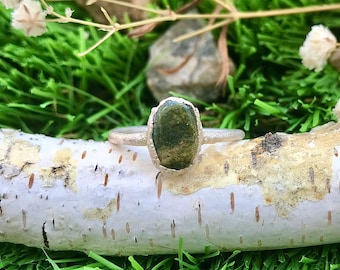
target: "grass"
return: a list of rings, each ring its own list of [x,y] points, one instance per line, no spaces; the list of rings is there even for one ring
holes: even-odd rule
[[[137,270],[148,269],[156,270],[159,269],[165,270],[170,269],[219,269],[223,270],[232,269],[250,269],[254,270],[261,269],[280,269],[285,270],[308,269],[321,269],[334,270],[340,268],[340,254],[338,250],[339,246],[334,244],[317,247],[300,248],[292,249],[269,251],[260,251],[242,252],[237,250],[229,253],[216,251],[211,253],[208,249],[206,254],[191,255],[181,248],[177,255],[132,256],[126,257],[104,257],[91,252],[88,256],[82,253],[66,251],[60,252],[55,252],[6,243],[3,243],[0,247],[0,268],[8,270],[34,269],[73,270],[114,269],[112,270],[131,269]]]
[[[28,38],[10,27],[10,13],[0,6],[0,126],[22,130],[29,133],[40,133],[60,137],[105,140],[109,129],[119,126],[138,125],[146,123],[151,107],[157,104],[147,89],[145,74],[149,46],[164,30],[167,23],[139,40],[128,39],[124,33],[119,33],[85,57],[79,58],[75,55],[91,46],[103,35],[93,28],[64,24],[50,24],[48,33],[38,38]],[[298,50],[311,26],[320,23],[327,25],[336,34],[340,33],[340,15],[336,12],[276,17],[239,21],[229,26],[228,33],[229,54],[237,64],[236,73],[228,79],[226,95],[210,105],[201,101],[195,101],[202,113],[202,120],[205,126],[243,128],[250,139],[268,132],[282,131],[292,133],[308,131],[333,119],[331,110],[340,97],[340,87],[339,72],[329,66],[319,73],[311,72],[302,66],[298,54]],[[205,254],[192,255],[183,250],[180,240],[178,255],[114,257],[103,257],[93,253],[88,255],[76,252],[54,252],[7,243],[0,243],[0,268],[7,269],[223,269],[340,269],[339,244],[286,250],[243,252],[211,252],[207,250]],[[261,10],[338,2],[334,0],[324,1],[312,0],[245,0],[236,2],[240,10]],[[204,1],[199,7],[201,11],[210,12],[212,7],[209,1]],[[82,18],[86,16],[79,8],[73,6],[75,16]],[[63,10],[65,3],[55,4],[56,10]],[[180,1],[168,1],[172,5],[179,5]],[[219,31],[213,31],[216,38]],[[165,0],[160,3],[166,5]]]

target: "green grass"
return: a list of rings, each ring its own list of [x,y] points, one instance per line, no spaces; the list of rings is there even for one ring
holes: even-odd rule
[[[10,26],[9,12],[0,6],[0,127],[20,129],[29,133],[40,133],[60,137],[105,140],[109,129],[119,126],[138,125],[146,123],[151,107],[157,104],[147,89],[145,74],[149,46],[163,31],[167,23],[139,40],[133,40],[126,37],[124,33],[118,33],[86,57],[79,58],[75,55],[91,46],[104,34],[88,27],[65,24],[49,24],[47,34],[37,38],[27,38],[19,31],[13,30]],[[201,108],[203,125],[244,129],[250,138],[269,132],[281,131],[293,133],[307,131],[333,119],[331,111],[340,96],[339,72],[328,66],[322,72],[314,73],[304,68],[298,55],[298,50],[311,26],[320,23],[327,25],[336,34],[340,33],[340,17],[338,12],[287,16],[239,21],[229,26],[228,35],[229,53],[237,65],[236,73],[228,79],[226,95],[210,105],[201,101],[194,102]],[[226,269],[340,269],[339,244],[286,250],[243,252],[217,252],[193,255],[182,249],[180,241],[178,254],[157,256],[103,257],[93,253],[87,254],[75,252],[53,252],[6,243],[0,243],[0,268],[8,269]],[[245,0],[236,2],[240,10],[259,10],[339,2],[336,0],[323,1],[311,0]],[[200,7],[201,11],[208,12],[212,10],[212,4],[204,0]],[[74,16],[84,18],[85,14],[73,5]],[[172,6],[179,5],[180,1],[168,1]],[[64,3],[55,6],[63,11]],[[216,38],[219,31],[213,31]],[[167,1],[160,1],[165,6]]]
[[[126,257],[115,257],[101,256],[91,252],[88,256],[82,253],[69,251],[55,252],[6,243],[0,244],[0,269],[12,270],[31,269],[49,269],[76,270],[111,269],[115,270],[128,269],[140,270],[145,269],[160,270],[175,269],[221,269],[225,270],[248,269],[254,270],[261,269],[285,270],[308,269],[323,269],[331,270],[340,269],[340,258],[339,245],[326,245],[319,247],[312,247],[280,250],[268,251],[256,251],[246,252],[236,251],[227,253],[225,252],[210,252],[207,250],[205,254],[191,255],[184,250],[180,248],[177,255],[132,256]]]

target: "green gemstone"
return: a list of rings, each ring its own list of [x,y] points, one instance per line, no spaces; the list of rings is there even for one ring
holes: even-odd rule
[[[189,167],[195,158],[199,150],[199,136],[198,125],[195,113],[194,108],[184,103],[173,100],[166,100],[158,109],[153,118],[153,125],[152,136],[154,147],[161,165],[170,169],[180,170]]]

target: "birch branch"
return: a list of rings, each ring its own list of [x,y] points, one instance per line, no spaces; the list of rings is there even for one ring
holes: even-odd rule
[[[340,242],[340,159],[339,155],[340,145],[339,124],[330,123],[310,133],[291,135],[281,133],[267,134],[263,137],[231,143],[222,143],[203,146],[199,163],[184,175],[167,177],[159,174],[152,164],[146,147],[128,146],[116,146],[106,142],[58,139],[39,135],[31,135],[8,129],[0,129],[0,242],[20,243],[29,246],[48,248],[52,250],[68,250],[93,251],[100,254],[120,255],[176,253],[179,237],[183,237],[185,249],[191,253],[204,252],[204,246],[222,250],[253,250],[297,247]]]

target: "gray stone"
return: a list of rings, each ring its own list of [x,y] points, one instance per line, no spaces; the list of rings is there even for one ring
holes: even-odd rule
[[[180,170],[189,167],[193,162],[200,148],[199,141],[199,131],[196,116],[193,108],[186,104],[177,102],[173,100],[169,100],[159,107],[153,119],[152,139],[160,164],[165,167],[171,169]]]
[[[176,43],[172,40],[181,35],[193,32],[205,26],[203,20],[184,20],[180,21],[174,25],[150,47],[149,67],[147,73],[147,83],[155,98],[159,101],[169,96],[169,91],[171,91],[209,102],[214,100],[221,95],[221,87],[216,87],[216,83],[221,73],[222,67],[222,60],[212,35],[210,32]]]

